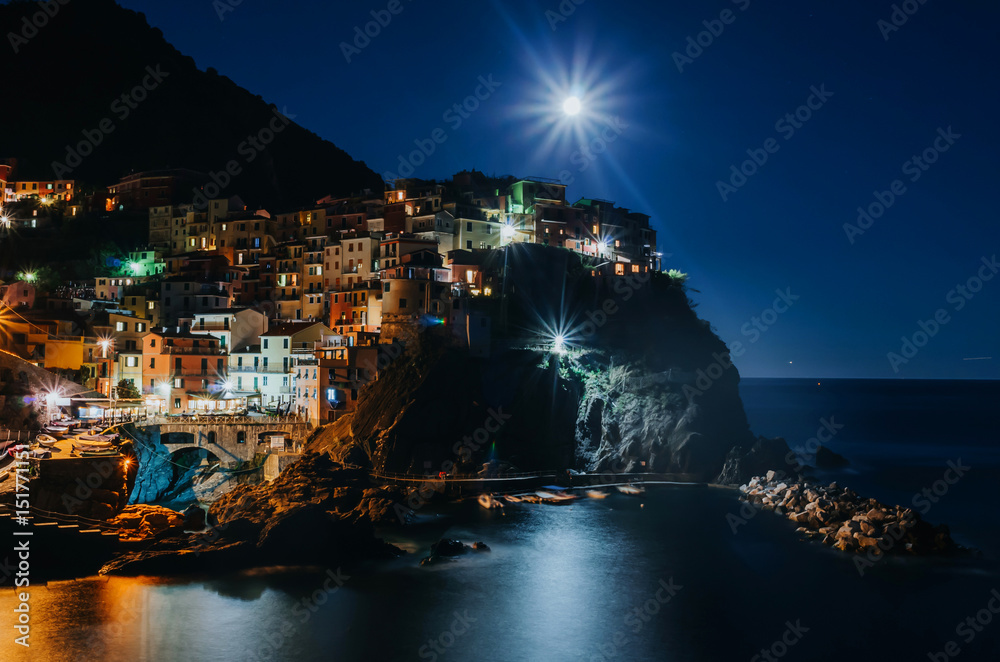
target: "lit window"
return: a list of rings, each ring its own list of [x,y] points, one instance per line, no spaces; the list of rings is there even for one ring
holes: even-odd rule
[[[127,323],[125,322],[117,322],[116,325],[116,331],[121,332],[126,331],[127,327]]]
[[[624,275],[624,264],[622,263],[616,263],[615,267],[615,271],[616,275]]]
[[[138,367],[138,357],[134,356],[128,356],[125,363],[127,367]]]

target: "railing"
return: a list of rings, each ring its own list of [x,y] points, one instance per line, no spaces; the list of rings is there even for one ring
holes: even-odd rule
[[[229,366],[228,372],[233,373],[248,373],[271,374],[285,374],[289,371],[280,366],[265,366],[260,365],[256,366]]]
[[[192,347],[170,346],[164,346],[161,353],[168,354],[210,355],[214,356],[227,354],[227,352],[223,349],[204,347]]]
[[[199,414],[169,416],[155,415],[134,422],[138,427],[154,425],[187,424],[191,422],[232,425],[288,425],[307,424],[307,420],[297,415],[279,415],[262,414],[258,416],[251,416],[220,414],[215,415]]]

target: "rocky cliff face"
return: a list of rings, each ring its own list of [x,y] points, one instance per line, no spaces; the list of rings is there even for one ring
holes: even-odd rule
[[[342,459],[383,472],[427,474],[475,471],[491,459],[524,471],[573,468],[590,471],[681,473],[702,479],[737,483],[753,470],[777,468],[788,449],[783,442],[758,442],[750,432],[738,391],[739,375],[722,342],[696,314],[681,284],[662,274],[610,279],[593,278],[575,254],[529,245],[511,253],[510,310],[506,321],[494,316],[493,351],[488,359],[470,359],[465,351],[451,346],[443,329],[431,329],[409,344],[406,353],[362,392],[356,412],[313,441],[311,449],[337,452]],[[563,352],[555,351],[554,336],[564,336]]]

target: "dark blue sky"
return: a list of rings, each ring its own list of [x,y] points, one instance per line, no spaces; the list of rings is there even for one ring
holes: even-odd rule
[[[297,122],[333,142],[381,173],[399,171],[399,159],[440,126],[447,137],[412,175],[439,179],[473,166],[488,173],[572,178],[568,196],[606,198],[653,216],[667,267],[689,272],[699,310],[726,342],[744,344],[735,362],[744,376],[955,378],[1000,376],[1000,274],[985,283],[975,281],[983,259],[1000,253],[997,225],[998,69],[1000,10],[994,2],[902,2],[916,11],[891,32],[892,1],[764,3],[760,0],[628,3],[585,0],[559,22],[559,1],[401,1],[402,10],[348,63],[340,47],[390,2],[332,3],[244,0],[220,19],[216,11],[226,0],[123,0],[122,5],[142,12],[180,51],[294,114]],[[890,191],[894,180],[901,195],[851,243],[843,224],[857,222],[857,209],[877,202],[874,191]],[[759,160],[769,138],[767,161],[724,199],[719,187],[754,149]],[[583,96],[589,116],[564,133],[558,107],[569,88]],[[444,113],[491,77],[500,85],[466,118]],[[679,70],[676,58],[707,26],[723,31]],[[948,318],[925,343],[919,321],[932,319],[940,308]],[[786,311],[770,313],[777,289],[799,297]],[[798,125],[778,121],[808,102],[815,106]],[[933,164],[906,163],[930,147]],[[588,155],[581,148],[602,136],[610,139]],[[603,117],[619,118],[617,130],[604,130]],[[904,335],[922,346],[915,352],[902,346]],[[975,293],[952,290],[970,280]],[[934,141],[951,126],[952,138]],[[890,363],[890,351],[907,360]],[[813,86],[827,98],[811,97]]]

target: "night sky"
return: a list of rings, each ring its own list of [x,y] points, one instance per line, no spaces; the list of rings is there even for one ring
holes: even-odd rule
[[[493,174],[560,178],[569,185],[568,198],[597,197],[652,215],[666,267],[689,272],[699,312],[728,344],[743,343],[734,362],[746,377],[993,378],[1000,376],[1000,280],[986,264],[1000,251],[997,228],[998,64],[1000,9],[995,2],[906,1],[893,19],[892,1],[765,3],[759,0],[622,3],[597,0],[533,2],[401,1],[401,8],[366,46],[345,56],[343,48],[389,1],[334,3],[216,0],[124,0],[121,4],[144,14],[179,50],[295,116],[296,122],[330,140],[380,173],[399,172],[399,160],[440,127],[447,137],[411,176],[439,179],[471,167]],[[567,94],[581,95],[585,110],[571,125],[559,108]],[[858,225],[858,207],[879,206],[887,206],[879,218]],[[482,98],[465,117],[452,109],[478,90]],[[730,179],[751,154],[764,164],[746,164],[750,177]],[[799,298],[775,308],[776,289]],[[922,346],[903,347],[903,336]]]

